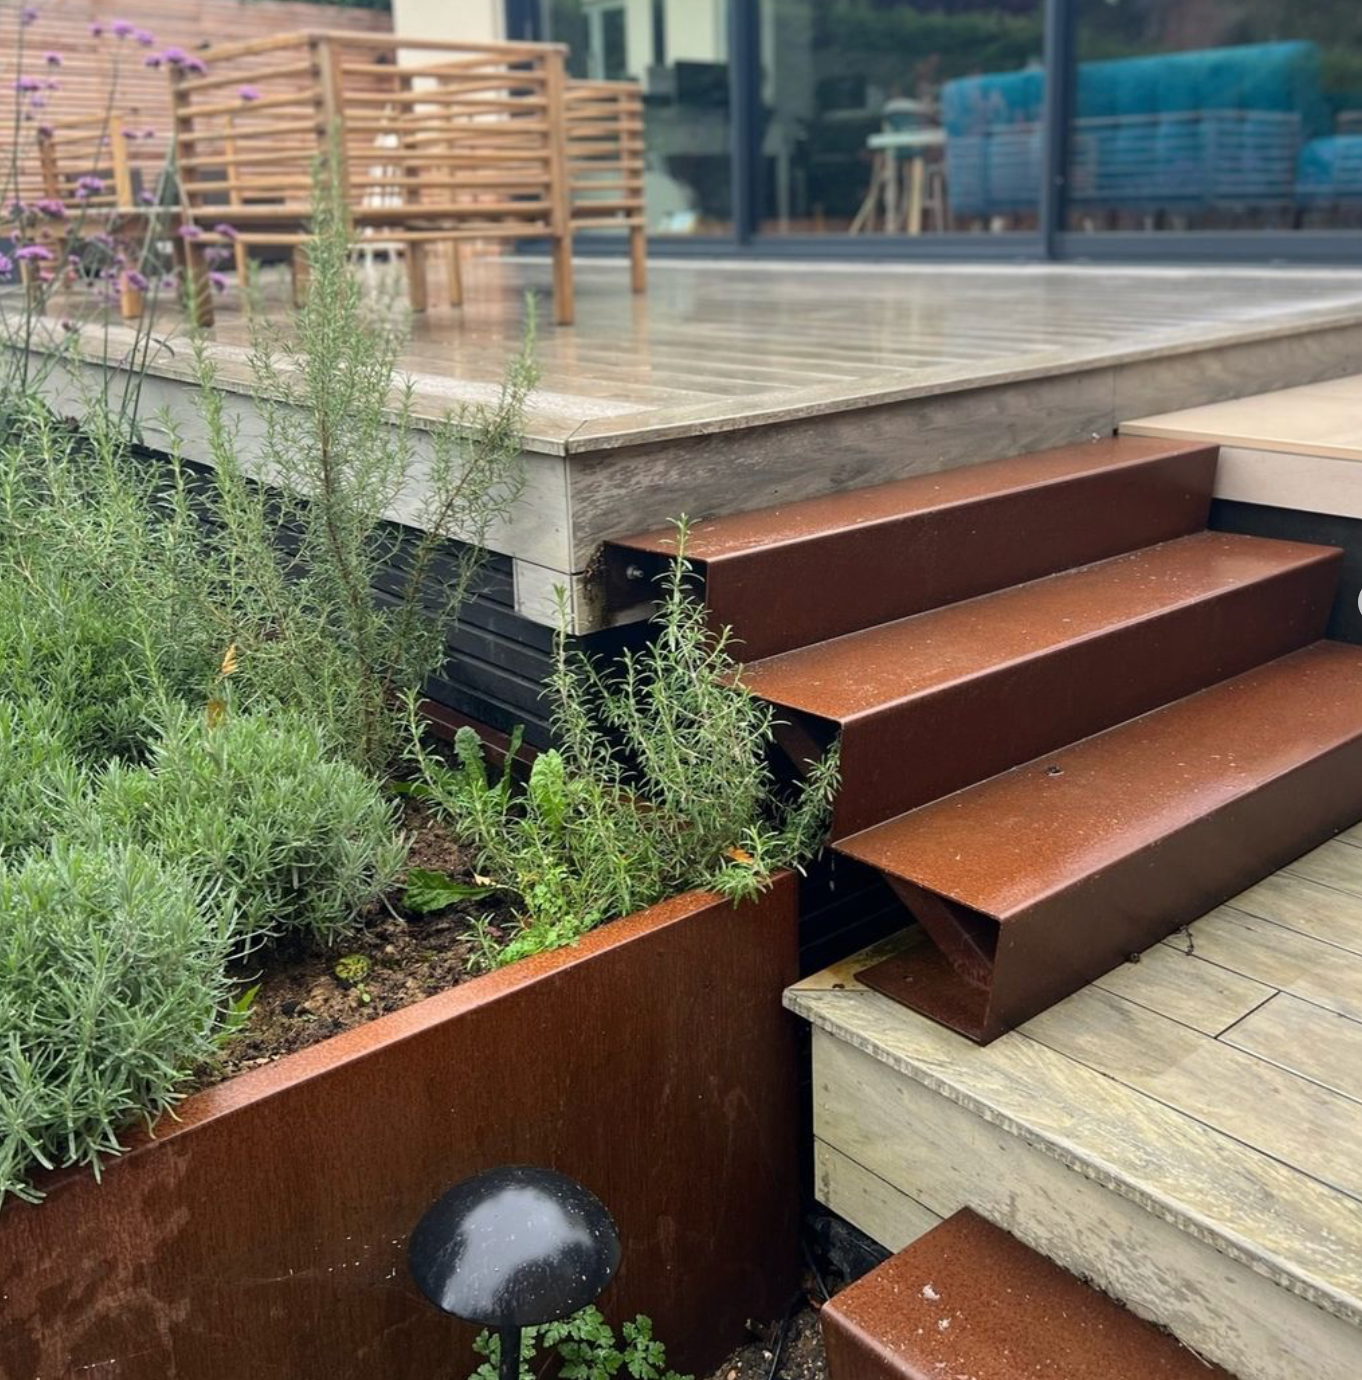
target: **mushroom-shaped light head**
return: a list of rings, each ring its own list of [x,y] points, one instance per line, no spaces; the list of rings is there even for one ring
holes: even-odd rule
[[[409,1271],[423,1294],[442,1311],[478,1325],[498,1328],[535,1326],[569,1316],[595,1301],[615,1273],[620,1257],[620,1242],[613,1220],[599,1199],[587,1189],[555,1170],[513,1165],[480,1173],[452,1187],[425,1213],[412,1234],[408,1250]]]

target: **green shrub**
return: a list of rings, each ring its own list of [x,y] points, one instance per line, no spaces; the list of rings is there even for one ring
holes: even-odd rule
[[[759,892],[778,868],[802,865],[821,845],[839,774],[835,745],[794,790],[782,793],[770,764],[775,728],[772,708],[741,688],[740,668],[728,652],[729,633],[709,631],[702,603],[692,597],[681,524],[678,556],[665,579],[652,642],[604,670],[568,648],[560,630],[551,685],[559,747],[536,757],[524,791],[515,790],[509,772],[490,780],[477,735],[467,728],[457,733],[452,766],[430,755],[415,732],[413,754],[421,776],[412,793],[441,807],[476,853],[477,869],[515,899],[522,930],[495,955],[503,963],[572,941],[599,923],[631,913],[684,890],[708,887],[739,901]]]
[[[36,699],[59,708],[70,753],[83,764],[96,767],[111,757],[136,760],[143,756],[163,704],[162,692],[149,672],[146,647],[131,641],[123,601],[95,590],[89,581],[55,578],[39,587],[10,585],[0,592],[0,699],[16,702]]]
[[[238,931],[250,938],[297,930],[329,943],[353,926],[360,912],[390,888],[406,856],[392,806],[371,777],[331,754],[317,726],[301,715],[287,712],[235,715],[226,712],[213,728],[203,718],[180,715],[171,722],[143,768],[111,763],[95,786],[87,823],[103,838],[132,838],[205,883],[219,883],[235,898]]]
[[[0,451],[0,697],[16,699],[32,695],[58,702],[64,707],[72,750],[85,764],[100,765],[110,756],[138,759],[167,704],[180,700],[201,705],[211,686],[223,643],[220,628],[209,623],[195,592],[206,583],[201,571],[202,532],[176,474],[143,462],[105,428],[83,433],[61,423],[36,400],[21,408]]]
[[[651,1319],[642,1313],[622,1325],[622,1343],[617,1341],[615,1331],[596,1307],[589,1306],[564,1319],[522,1330],[519,1380],[611,1380],[622,1373],[632,1380],[693,1380],[692,1376],[681,1376],[668,1367],[665,1344],[654,1337]],[[496,1334],[483,1330],[473,1342],[474,1352],[486,1359],[474,1371],[469,1380],[498,1380],[500,1372],[500,1339]]]
[[[30,698],[15,703],[0,697],[0,857],[36,846],[45,846],[84,787],[82,775],[72,758],[63,706],[50,700]]]
[[[88,1163],[98,1173],[100,1156],[118,1153],[121,1129],[139,1117],[149,1122],[173,1103],[184,1072],[214,1050],[214,1032],[227,1003],[223,964],[230,938],[226,912],[183,874],[135,847],[60,847],[7,864],[0,859],[0,1202],[8,1193],[36,1200],[29,1178],[36,1169]]]

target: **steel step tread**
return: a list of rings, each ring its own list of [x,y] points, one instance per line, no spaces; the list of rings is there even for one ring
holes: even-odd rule
[[[1005,932],[1008,922],[1268,785],[1347,746],[1362,743],[1362,648],[1322,640],[1197,693],[837,842],[837,851],[1000,923]],[[1288,839],[1293,821],[1286,818],[1279,833]],[[1278,864],[1265,855],[1262,865],[1269,872]]]
[[[687,556],[702,572],[710,625],[734,629],[741,659],[752,661],[1202,530],[1207,522],[1218,451],[1214,445],[1120,436],[976,464],[694,523],[688,532]],[[677,548],[677,532],[670,527],[606,543],[600,562],[602,598],[619,617],[633,616],[655,597],[655,580]]]
[[[764,659],[744,667],[743,684],[767,702],[842,724],[953,687],[1021,661],[1046,656],[1067,645],[1158,619],[1165,614],[1311,566],[1335,567],[1339,557],[1337,548],[1214,532],[1201,532]]]
[[[775,547],[808,542],[941,509],[974,503],[1090,475],[1095,471],[1113,472],[1159,460],[1217,449],[1201,443],[1157,438],[1118,436],[1002,458],[743,512],[707,518],[690,525],[687,553],[695,561],[709,564],[768,551]],[[676,530],[669,526],[612,540],[611,545],[664,555],[675,553]]]
[[[1045,1376],[1075,1380],[1232,1380],[1226,1371],[1185,1348],[1173,1337],[967,1208],[953,1214],[826,1302],[820,1316],[831,1380],[941,1380],[945,1377],[967,1377],[971,1380],[1029,1380]]]

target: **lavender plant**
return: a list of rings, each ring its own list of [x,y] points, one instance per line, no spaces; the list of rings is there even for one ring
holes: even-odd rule
[[[119,1153],[125,1125],[139,1117],[149,1122],[173,1105],[189,1067],[211,1054],[229,1001],[223,963],[233,939],[229,912],[184,874],[135,846],[59,846],[12,861],[0,857],[0,1177],[0,1203],[10,1194],[34,1202],[40,1198],[31,1180],[36,1169],[88,1164],[98,1176],[102,1157]]]

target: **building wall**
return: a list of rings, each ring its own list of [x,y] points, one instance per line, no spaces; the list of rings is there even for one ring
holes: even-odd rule
[[[504,38],[504,0],[392,0],[393,28],[396,33],[417,38],[471,41],[500,40]]]

